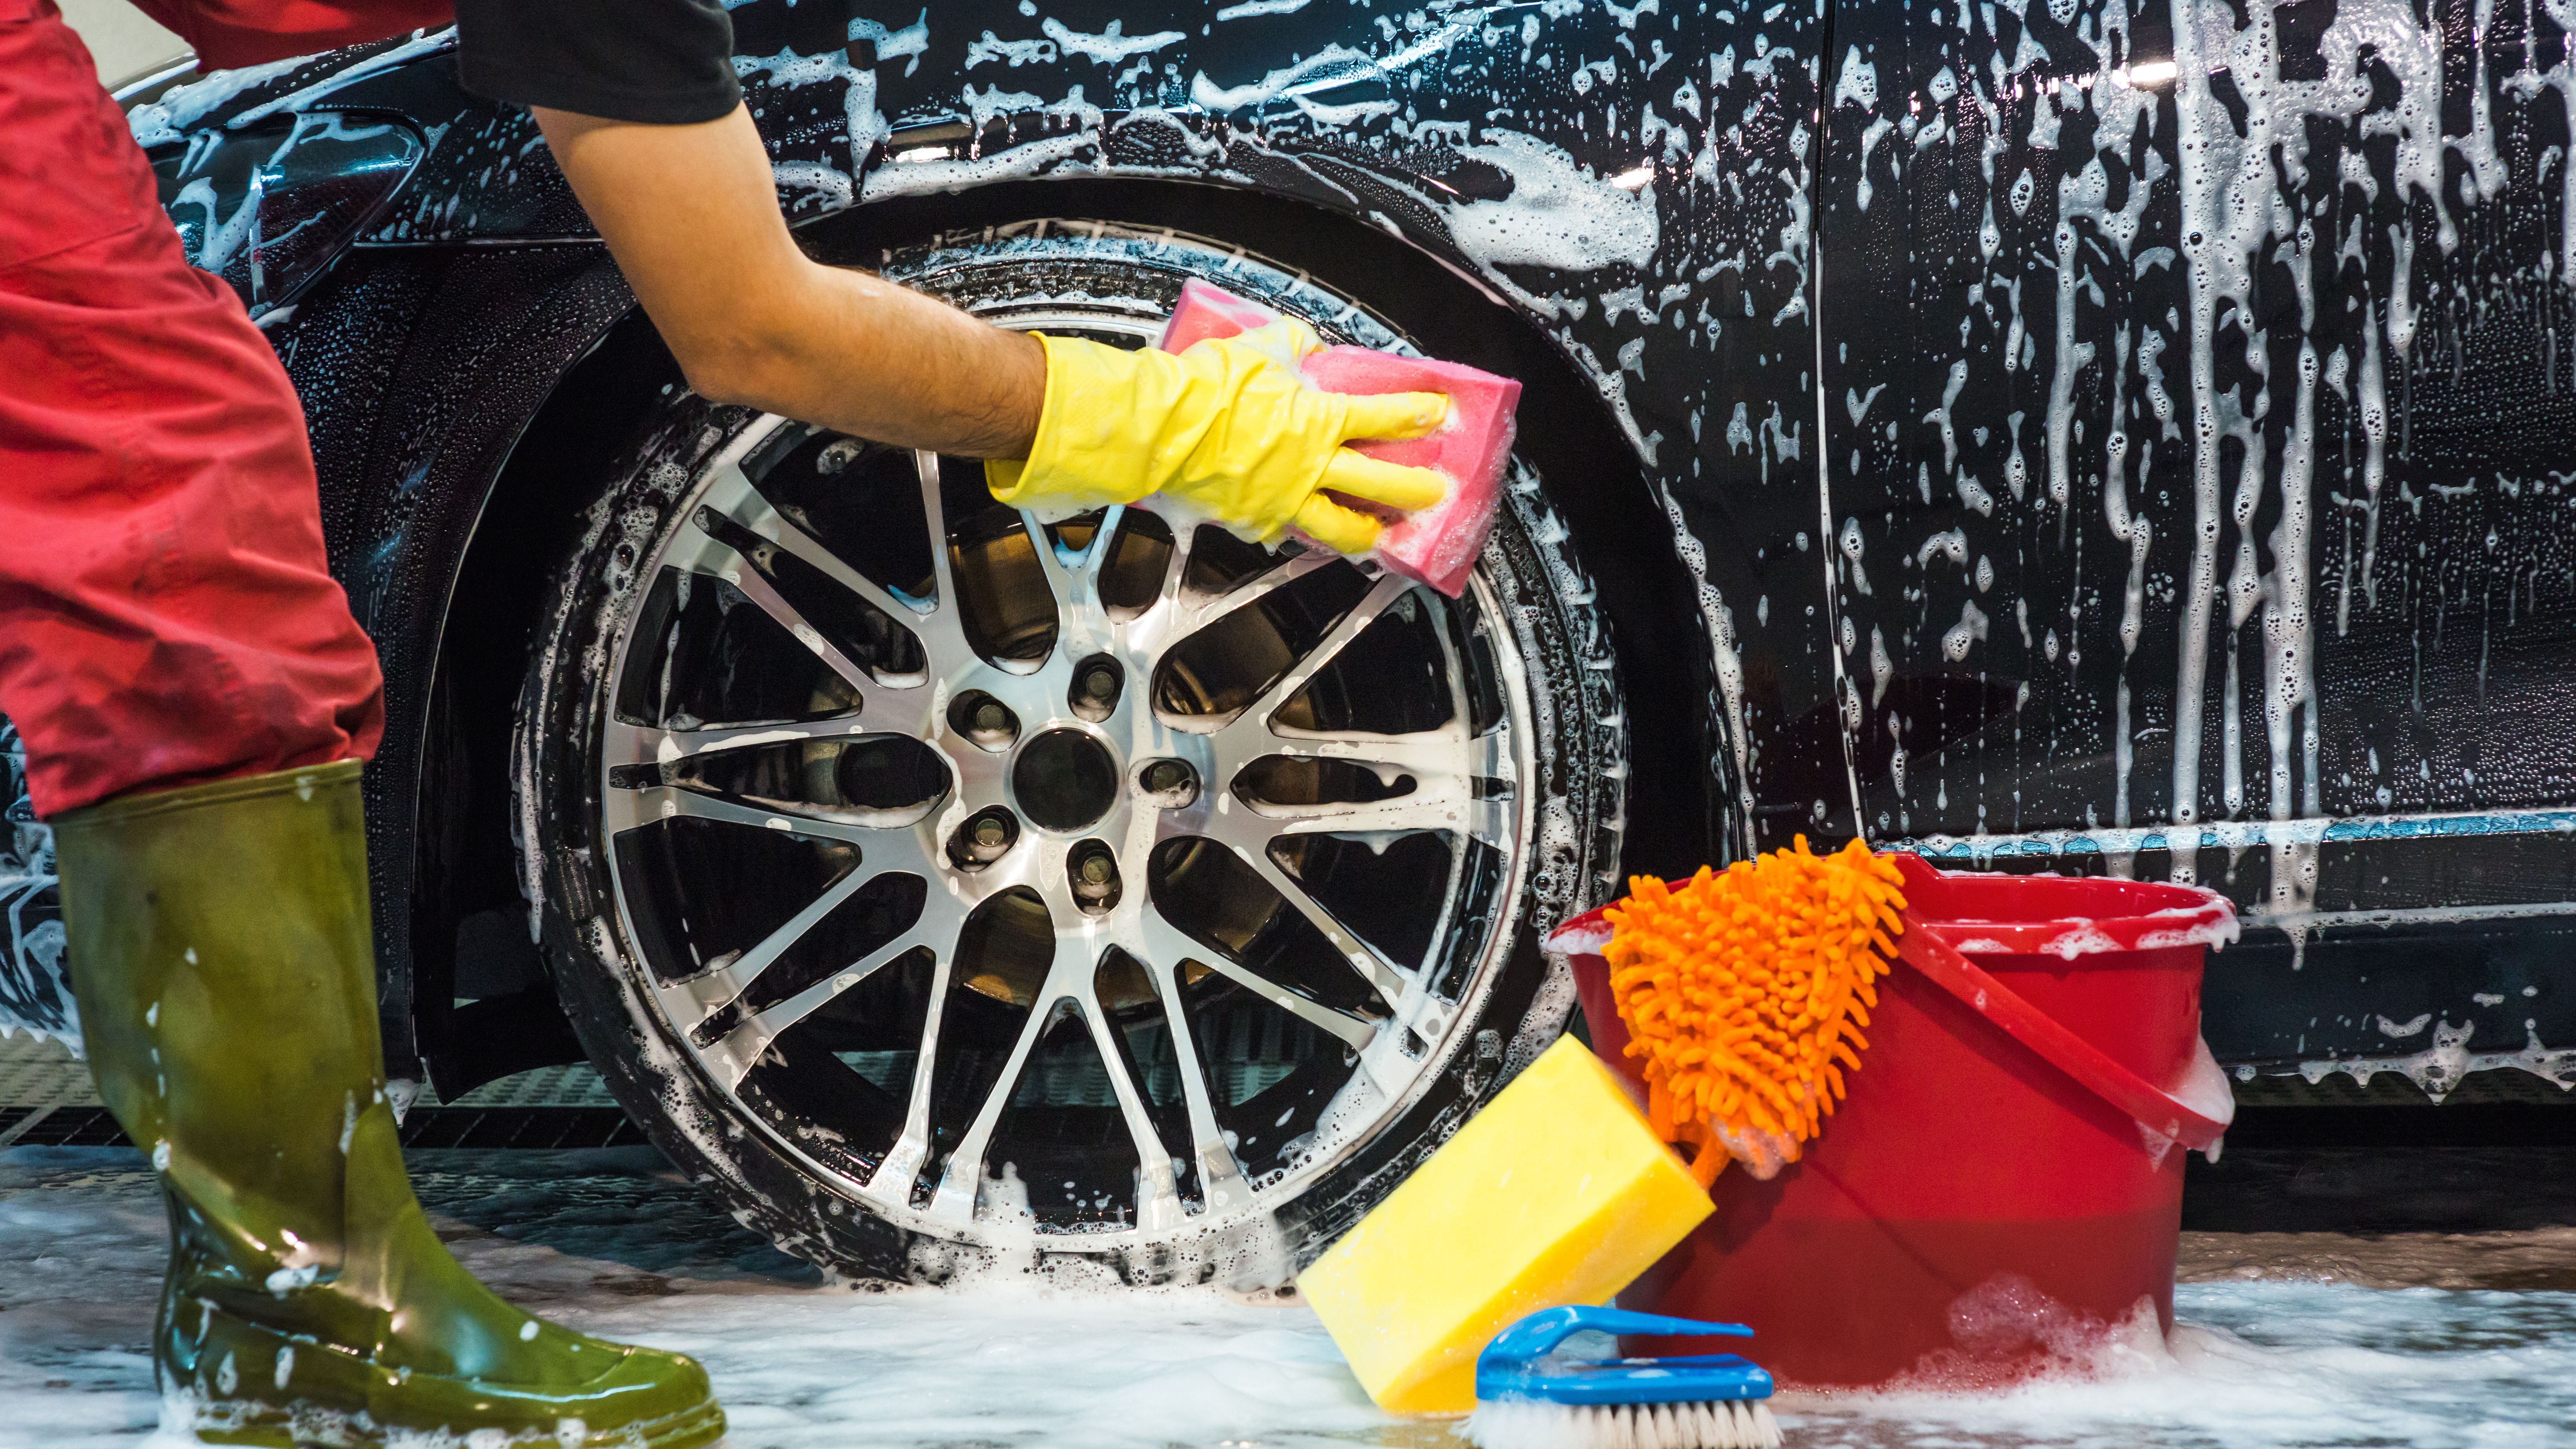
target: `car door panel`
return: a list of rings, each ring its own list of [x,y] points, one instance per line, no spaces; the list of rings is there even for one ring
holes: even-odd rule
[[[2199,0],[1841,7],[1836,14],[1821,228],[1837,633],[1857,695],[1847,719],[1859,827],[1971,863],[2169,875],[2227,889],[2262,927],[2211,979],[2212,1038],[2232,1061],[2397,1060],[2430,1045],[2380,1032],[2431,1010],[2462,1051],[2509,1053],[2568,1023],[2545,971],[2576,876],[2565,807],[2576,794],[2569,714],[2575,410],[2560,339],[2568,326],[2567,31],[2549,10],[2387,0],[2237,8]]]
[[[2570,314],[2560,262],[2563,32],[2539,14],[2526,81],[2499,74],[2525,57],[2521,21],[2496,13],[2475,44],[2448,8],[2426,21],[2399,4],[2285,6],[2241,27],[2227,8],[2177,0],[2159,28],[2111,7],[1969,8],[1946,25],[1879,6],[1848,7],[1832,124],[1827,213],[1828,394],[1847,650],[1870,696],[1861,709],[1862,816],[1876,834],[1967,836],[2548,807],[2576,794],[2576,750],[2564,728],[2571,598],[2565,466],[2576,453],[2576,419],[2552,340]]]

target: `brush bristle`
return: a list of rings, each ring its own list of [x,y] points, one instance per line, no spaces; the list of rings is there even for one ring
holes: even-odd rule
[[[1783,1438],[1766,1404],[1726,1401],[1594,1406],[1573,1406],[1533,1400],[1481,1402],[1465,1423],[1465,1435],[1480,1449],[1778,1449]]]

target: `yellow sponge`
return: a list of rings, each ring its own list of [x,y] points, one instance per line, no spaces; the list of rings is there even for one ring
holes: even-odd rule
[[[1298,1279],[1298,1285],[1377,1404],[1393,1412],[1462,1413],[1474,1408],[1474,1359],[1494,1334],[1526,1314],[1550,1306],[1605,1303],[1712,1213],[1712,1202],[1603,1063],[1570,1037],[1545,1052]]]

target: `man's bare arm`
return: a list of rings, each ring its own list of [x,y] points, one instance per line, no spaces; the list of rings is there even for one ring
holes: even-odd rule
[[[693,125],[622,124],[539,107],[534,113],[560,166],[645,309],[698,393],[897,445],[981,457],[1024,458],[1036,428],[1047,379],[1044,352],[1032,338],[976,321],[954,308],[861,271],[819,266],[798,250],[779,211],[768,156],[745,109],[719,120]]]

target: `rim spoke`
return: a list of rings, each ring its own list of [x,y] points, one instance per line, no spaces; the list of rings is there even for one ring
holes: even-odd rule
[[[1167,633],[1167,641],[1175,642],[1238,610],[1245,608],[1303,577],[1341,560],[1339,556],[1323,548],[1312,547],[1278,562],[1221,594],[1181,594],[1179,585],[1188,560],[1176,547],[1174,566],[1166,578],[1163,602],[1176,608],[1175,621]]]
[[[1192,522],[1165,518],[1164,522],[1173,535],[1172,549],[1166,563],[1164,576],[1158,585],[1156,607],[1170,607],[1180,598],[1192,555],[1199,526]]]
[[[872,731],[921,735],[933,692],[919,676],[877,677],[837,647],[736,548],[702,528],[693,514],[682,530],[692,540],[701,559],[687,571],[730,583],[833,671],[858,695]],[[911,627],[918,633],[928,623],[888,595],[887,603],[899,627]],[[798,534],[764,502],[761,506],[783,531]],[[866,583],[863,577],[842,568],[851,579]],[[725,567],[713,566],[715,557],[728,561]],[[819,557],[832,557],[815,544]],[[721,515],[741,525],[731,513]]]
[[[914,456],[921,490],[932,564],[936,597],[929,617],[942,632],[955,633],[962,639],[962,611],[949,550],[949,535],[942,492],[939,454],[916,449]]]
[[[678,1025],[687,1030],[738,999],[781,955],[879,873],[866,870],[864,860],[834,882],[812,902],[732,961],[656,990]]]
[[[1142,1090],[1129,1071],[1113,1024],[1099,1001],[1095,987],[1087,982],[1078,1000],[1139,1160],[1142,1191],[1136,1206],[1136,1226],[1149,1229],[1172,1226],[1185,1218],[1170,1155],[1147,1111]]]
[[[862,983],[886,964],[925,944],[937,950],[962,921],[962,914],[943,908],[944,898],[934,889],[919,918],[901,934],[830,976],[746,1019],[702,1054],[710,1069],[729,1088],[736,1086],[780,1034],[847,991]]]
[[[1319,735],[1268,728],[1269,742],[1259,753],[1294,759],[1337,760],[1409,774],[1419,781],[1461,778],[1462,763],[1492,768],[1491,748],[1477,748],[1486,742],[1469,740],[1457,725],[1411,734],[1365,734]]]
[[[1338,920],[1271,856],[1267,848],[1247,847],[1234,839],[1223,842],[1309,922],[1361,977],[1379,992],[1392,1009],[1400,1004],[1411,983],[1411,973],[1393,963]]]
[[[917,619],[925,610],[920,605],[906,601],[854,569],[816,538],[779,511],[751,483],[737,465],[728,465],[720,484],[732,484],[723,491],[737,501],[728,506],[717,506],[711,499],[707,504],[740,528],[780,548],[865,600],[900,624]]]
[[[863,845],[887,839],[895,831],[847,824],[748,804],[680,786],[659,785],[632,790],[610,789],[611,798],[624,797],[631,822],[611,827],[613,835],[657,819],[688,818],[717,821]]]
[[[983,1173],[984,1160],[1002,1111],[1017,1088],[1026,1062],[1050,1021],[1055,1006],[1066,994],[1050,986],[1035,997],[1002,1069],[943,1171],[930,1211],[962,1222],[973,1218]],[[1059,970],[1069,945],[1079,946],[1059,936],[1056,947]]]
[[[729,574],[721,575],[838,675],[864,699],[881,693],[882,689],[874,677],[831,642],[761,574],[744,561]],[[727,545],[709,538],[710,546],[732,552]]]
[[[1214,1101],[1188,1016],[1179,978],[1180,963],[1186,953],[1193,959],[1206,953],[1193,951],[1157,955],[1139,940],[1126,943],[1131,955],[1144,962],[1161,1000],[1182,1087],[1185,1111],[1204,1204],[1209,1211],[1222,1210],[1250,1197],[1238,1163],[1214,1117]],[[1174,938],[1181,935],[1164,924]]]
[[[859,712],[852,711],[810,720],[684,729],[657,729],[610,717],[603,731],[603,758],[609,766],[668,764],[694,756],[766,745],[858,737],[873,731],[860,723]]]
[[[1100,595],[1100,579],[1109,551],[1108,547],[1124,514],[1124,505],[1113,505],[1106,510],[1089,543],[1069,560],[1048,535],[1046,524],[1032,511],[1021,510],[1021,521],[1058,610],[1059,651],[1069,654],[1087,654],[1114,645],[1114,631]]]
[[[1329,802],[1311,805],[1255,805],[1254,826],[1245,834],[1265,845],[1274,838],[1310,835],[1374,835],[1428,833],[1460,834],[1491,841],[1497,832],[1501,801],[1470,801],[1459,791],[1418,792],[1388,800],[1363,803]]]
[[[1077,598],[1082,590],[1089,555],[1097,551],[1095,546],[1069,565],[1062,557],[1055,542],[1048,535],[1045,523],[1031,510],[1019,510],[1022,526],[1052,597],[1061,611],[1075,607]]]
[[[929,1116],[938,1063],[937,1049],[953,966],[952,943],[933,943],[934,963],[930,994],[906,1108],[905,1122],[898,1139],[866,1184],[867,1193],[886,1206],[909,1207],[912,1188],[928,1155],[930,1142]]]
[[[1460,756],[1471,752],[1489,769],[1497,767],[1490,749],[1478,749],[1456,729],[1411,734],[1329,738],[1273,733],[1273,748],[1258,758],[1336,760],[1412,778],[1415,786],[1403,795],[1376,801],[1279,802],[1240,796],[1248,812],[1227,811],[1211,819],[1208,830],[1240,848],[1263,848],[1270,840],[1285,835],[1444,832],[1468,836],[1498,847],[1506,844],[1510,813],[1509,785],[1496,780],[1493,793],[1479,799],[1475,781],[1493,779],[1480,771],[1462,772]]]
[[[1242,730],[1271,736],[1270,716],[1291,699],[1385,612],[1396,600],[1415,586],[1411,581],[1389,573],[1380,577],[1361,600],[1330,629],[1316,645],[1227,725],[1224,734]]]
[[[1267,1000],[1276,1007],[1309,1022],[1362,1051],[1377,1034],[1376,1025],[1317,1003],[1249,970],[1219,950],[1202,944],[1175,926],[1150,905],[1143,911],[1146,939],[1165,969],[1176,970],[1182,957],[1197,961]]]

